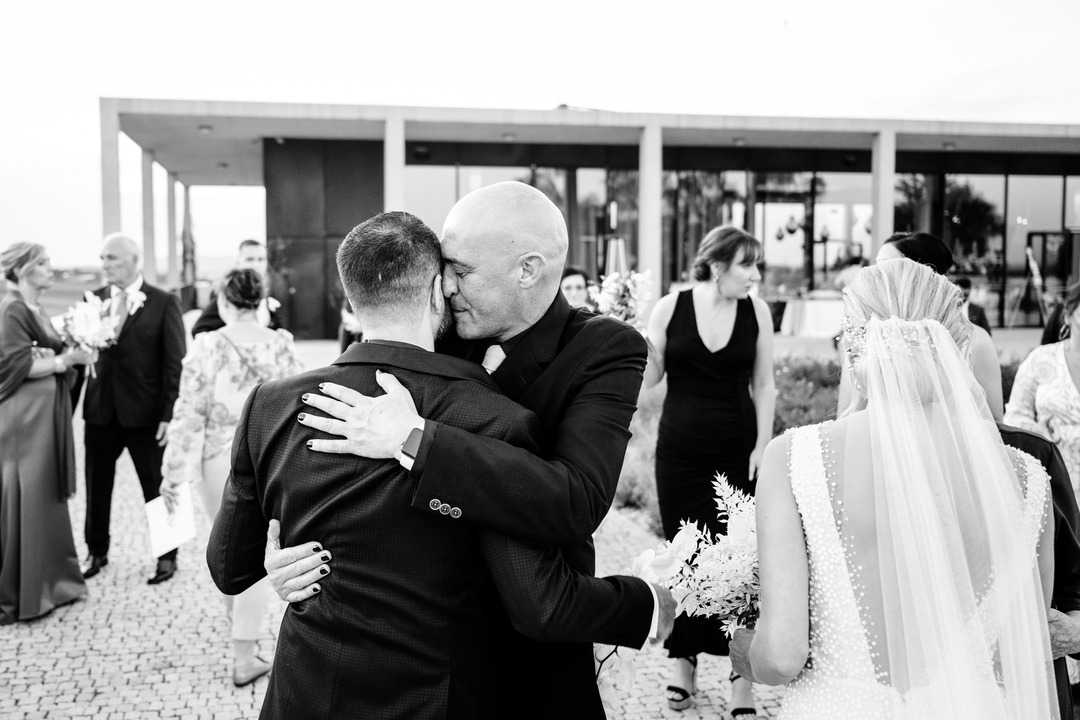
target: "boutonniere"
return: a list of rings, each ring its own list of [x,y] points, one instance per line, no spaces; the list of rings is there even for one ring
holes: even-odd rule
[[[276,312],[280,308],[281,304],[278,300],[272,297],[266,297],[266,303],[267,309],[271,312]]]
[[[127,296],[128,314],[130,315],[136,313],[144,304],[146,300],[146,296],[140,289],[131,293]]]

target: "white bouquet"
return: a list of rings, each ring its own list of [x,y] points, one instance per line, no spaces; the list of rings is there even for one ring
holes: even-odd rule
[[[727,520],[727,534],[711,538],[697,529],[696,525],[684,525],[684,530],[691,527],[697,534],[697,554],[675,574],[670,585],[673,595],[680,600],[678,609],[692,615],[721,617],[725,632],[731,637],[736,629],[753,627],[758,618],[760,589],[754,499],[731,485],[723,475],[718,474],[713,484],[717,496],[718,518]]]
[[[639,272],[632,271],[625,274],[616,272],[603,277],[599,288],[589,287],[590,297],[596,305],[599,313],[622,320],[640,329],[643,327],[643,320],[639,315],[647,307],[652,295],[651,271]]]
[[[647,549],[634,559],[631,567],[624,570],[622,574],[640,578],[651,583],[670,585],[675,574],[681,572],[696,551],[699,533],[694,526],[684,526],[670,542],[662,542],[654,549]],[[617,646],[598,644],[594,646],[594,662],[598,687],[603,704],[609,715],[617,714],[621,703],[618,693],[627,691],[632,687],[635,677],[634,650]]]
[[[66,345],[92,353],[96,353],[115,344],[117,339],[117,330],[116,323],[110,312],[111,300],[102,300],[88,290],[84,295],[84,300],[76,303],[59,318],[59,330],[63,341]],[[89,366],[90,376],[96,378],[95,365],[91,362]]]

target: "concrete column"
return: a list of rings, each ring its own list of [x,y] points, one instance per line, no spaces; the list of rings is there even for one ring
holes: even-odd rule
[[[143,274],[146,281],[152,284],[158,284],[155,245],[154,201],[153,186],[153,169],[154,157],[152,152],[144,149],[142,153],[142,180]]]
[[[103,236],[121,230],[120,198],[119,119],[115,100],[102,98],[99,104],[100,116],[101,150],[102,216],[103,222]]]
[[[662,156],[662,128],[658,123],[643,127],[639,149],[638,248],[638,271],[651,271],[653,282],[653,302],[660,297],[664,289],[664,279],[662,273],[662,205],[663,183]],[[651,303],[644,315],[651,309]]]
[[[405,127],[404,118],[396,114],[385,121],[384,160],[384,211],[401,210],[404,205],[405,134]]]
[[[873,229],[869,257],[873,259],[884,242],[894,231],[895,177],[896,155],[896,132],[891,130],[882,130],[875,135],[872,147],[872,194],[873,214],[872,225]]]
[[[178,239],[176,227],[176,188],[177,176],[170,171],[167,175],[167,186],[166,190],[167,204],[167,284],[170,289],[179,288],[180,282],[178,247]]]

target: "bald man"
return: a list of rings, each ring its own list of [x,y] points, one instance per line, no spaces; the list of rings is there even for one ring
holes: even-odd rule
[[[467,195],[451,210],[443,229],[444,291],[455,321],[458,341],[453,353],[481,363],[506,395],[537,414],[541,425],[539,455],[418,416],[410,394],[391,375],[380,376],[385,395],[373,399],[334,384],[323,385],[326,396],[306,395],[308,404],[344,422],[332,422],[310,412],[299,422],[344,438],[311,441],[310,450],[399,460],[415,486],[411,504],[417,513],[439,513],[444,506],[461,510],[444,522],[472,522],[537,544],[560,547],[568,566],[591,575],[596,571],[592,535],[612,504],[647,359],[643,336],[628,324],[570,307],[559,289],[568,243],[565,222],[558,208],[539,191],[518,182],[493,185]],[[514,701],[511,716],[531,718],[604,718],[589,642],[542,644],[526,639],[504,620],[498,650],[503,677],[493,680],[492,688],[509,688]],[[312,596],[325,569],[311,543],[267,554],[271,580],[281,596],[296,602]],[[644,582],[625,598],[627,631],[639,646],[656,633],[660,609],[654,590]],[[350,548],[330,548],[338,558]]]
[[[185,341],[178,298],[145,282],[141,273],[142,261],[139,245],[122,234],[107,235],[100,253],[108,285],[94,293],[103,300],[109,300],[112,317],[119,327],[117,344],[101,352],[96,365],[96,377],[88,378],[84,403],[87,493],[85,537],[89,552],[88,564],[82,572],[87,579],[94,577],[108,564],[110,515],[116,460],[125,448],[129,451],[146,501],[158,497],[166,432],[178,394]],[[158,584],[171,578],[176,572],[176,550],[159,557],[149,584]]]

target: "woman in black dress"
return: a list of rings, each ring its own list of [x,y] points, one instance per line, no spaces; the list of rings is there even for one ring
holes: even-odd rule
[[[772,356],[772,319],[766,302],[749,295],[760,278],[761,243],[736,227],[723,226],[710,231],[702,241],[693,268],[694,288],[662,297],[649,319],[648,335],[651,346],[645,385],[656,385],[666,373],[668,381],[656,448],[656,478],[661,517],[666,537],[671,540],[685,519],[707,526],[710,533],[726,532],[725,524],[718,521],[712,482],[717,473],[723,473],[732,484],[752,495],[763,450],[771,438],[775,403]],[[695,690],[697,653],[728,655],[728,642],[717,619],[680,616],[665,646],[676,663],[666,697],[673,710],[689,708]],[[732,675],[732,716],[756,714],[750,682]]]

